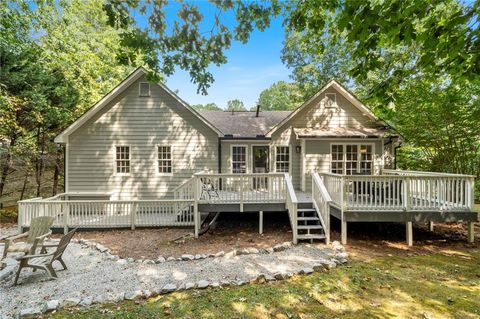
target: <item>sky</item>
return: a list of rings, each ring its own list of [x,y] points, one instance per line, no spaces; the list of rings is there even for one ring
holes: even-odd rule
[[[227,63],[220,66],[212,66],[208,69],[213,75],[215,81],[208,90],[208,96],[197,94],[197,86],[191,83],[189,73],[178,69],[174,75],[166,79],[167,86],[171,89],[178,92],[179,96],[190,104],[204,104],[212,102],[225,109],[228,100],[238,99],[243,101],[246,108],[249,109],[256,104],[260,93],[276,81],[283,80],[288,81],[290,72],[283,64],[280,58],[283,45],[284,33],[280,19],[275,19],[267,30],[263,32],[256,30],[252,33],[250,39],[246,45],[234,40],[230,49],[226,51]],[[205,19],[206,27],[211,25],[210,20],[214,12],[211,5],[203,1],[192,2],[198,6]],[[173,5],[166,10],[167,20],[173,19],[178,8]],[[227,25],[234,25],[233,15],[224,14],[221,21]],[[141,25],[147,26],[146,21],[140,21]]]

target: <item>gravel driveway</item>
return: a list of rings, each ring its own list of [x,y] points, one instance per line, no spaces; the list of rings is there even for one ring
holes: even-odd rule
[[[58,271],[59,278],[51,281],[42,270],[32,274],[31,269],[24,269],[20,278],[20,285],[13,287],[13,277],[6,281],[0,282],[0,318],[16,317],[20,310],[27,308],[43,309],[47,300],[58,300],[61,304],[65,304],[67,299],[80,300],[110,300],[123,299],[130,293],[148,290],[154,292],[159,292],[161,288],[170,283],[169,287],[187,287],[204,280],[217,285],[227,281],[242,283],[247,282],[262,274],[269,276],[274,276],[279,273],[294,273],[317,264],[331,262],[337,253],[331,246],[319,245],[297,245],[283,251],[267,254],[234,255],[228,254],[222,257],[187,261],[174,261],[152,264],[111,260],[108,255],[90,247],[76,243],[71,243],[63,256],[69,269],[65,271]],[[62,267],[58,265],[57,270]]]

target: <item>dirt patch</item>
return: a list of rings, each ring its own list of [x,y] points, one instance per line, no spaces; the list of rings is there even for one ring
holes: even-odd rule
[[[272,246],[293,239],[287,213],[264,213],[264,231],[261,236],[258,232],[258,214],[251,214],[247,213],[241,214],[224,213],[219,217],[215,228],[206,233],[196,240],[188,239],[180,243],[173,242],[179,237],[192,233],[193,228],[169,228],[122,230],[82,231],[75,234],[77,239],[83,238],[100,243],[111,249],[113,253],[125,258],[132,257],[132,258],[155,259],[161,256],[173,256],[177,257],[183,254],[191,254],[216,253],[220,251],[228,252],[234,249],[250,247],[263,248]],[[61,237],[57,233],[54,237]]]

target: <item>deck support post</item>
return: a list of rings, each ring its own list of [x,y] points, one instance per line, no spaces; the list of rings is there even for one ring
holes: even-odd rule
[[[263,234],[263,211],[259,211],[259,234]]]
[[[434,231],[434,222],[433,221],[429,221],[429,231],[432,232]]]
[[[409,247],[413,246],[413,222],[410,221],[406,223],[406,236],[407,244]]]
[[[200,181],[198,177],[199,176],[195,176],[194,191],[194,203],[193,207],[194,221],[194,238],[198,238],[199,236],[200,222],[200,216],[198,206],[198,202],[200,194],[200,184],[199,186]]]
[[[474,243],[474,222],[468,222],[468,242],[470,243]]]
[[[347,243],[347,221],[343,219],[341,221],[341,243],[342,245],[346,245]]]

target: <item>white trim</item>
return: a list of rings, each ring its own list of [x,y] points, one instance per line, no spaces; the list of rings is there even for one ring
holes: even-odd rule
[[[301,139],[301,164],[300,168],[301,174],[301,190],[304,191],[306,190],[306,158],[305,160],[306,154],[306,141],[305,139]]]
[[[68,136],[85,123],[125,90],[142,76],[148,72],[143,67],[139,67],[111,91],[100,100],[92,107],[55,138],[55,143],[66,143]],[[224,135],[202,116],[181,99],[172,91],[163,84],[161,83],[156,83],[182,105],[195,115],[217,134],[219,137]]]
[[[68,176],[69,168],[68,170],[69,164],[69,149],[68,136],[66,137],[65,150],[65,165],[64,169],[65,181],[64,189],[65,193],[68,193],[69,178]]]
[[[271,162],[270,158],[271,156],[270,151],[271,147],[270,144],[250,144],[251,158],[250,156],[251,166],[251,170],[252,174],[254,170],[253,151],[253,147],[261,146],[265,146],[268,147],[268,154],[267,152],[268,158],[268,172],[271,172]]]
[[[231,144],[230,147],[230,162],[229,160],[230,172],[232,174],[243,174],[241,173],[234,173],[233,170],[233,147],[245,147],[245,162],[246,160],[245,167],[245,173],[250,173],[248,162],[249,162],[248,157],[249,159],[249,149],[247,144]]]
[[[173,151],[173,145],[171,144],[155,144],[155,167],[156,165],[155,171],[157,176],[173,176],[174,170]],[[158,148],[160,147],[170,147],[170,155],[171,167],[171,171],[170,173],[162,172],[159,171],[159,161],[158,154],[159,156]]]
[[[356,107],[366,116],[373,121],[379,121],[379,119],[375,116],[371,110],[355,97],[350,93],[339,83],[335,79],[331,79],[327,84],[323,86],[321,90],[304,103],[270,130],[265,136],[269,137],[295,116],[302,110],[308,106],[314,100],[323,93],[329,88],[332,87],[336,90]]]
[[[114,144],[113,147],[113,155],[114,163],[113,168],[114,172],[113,172],[115,176],[130,176],[132,173],[132,166],[133,168],[132,161],[132,148],[130,145],[126,144]],[[128,151],[129,157],[128,156],[129,166],[129,173],[120,172],[119,174],[117,171],[117,156],[116,158],[117,152],[117,147],[128,147]]]
[[[330,142],[329,163],[328,173],[331,173],[332,153],[332,146],[335,145],[343,145],[343,162],[342,175],[346,175],[346,145],[355,145],[359,148],[357,148],[357,153],[359,154],[361,145],[368,145],[372,146],[372,162],[371,175],[375,175],[376,169],[376,162],[375,143],[369,142]],[[361,164],[360,156],[357,156],[357,173],[360,169],[360,162]]]
[[[278,144],[274,145],[274,160],[275,158],[274,164],[274,168],[275,168],[274,172],[277,173],[287,173],[285,172],[277,172],[277,147],[288,147],[289,155],[289,163],[288,161],[289,166],[288,173],[292,176],[291,172],[292,168],[292,145],[288,144]]]
[[[138,85],[138,96],[141,97],[151,97],[151,86],[150,82],[139,82]],[[142,95],[141,92],[141,88],[142,84],[148,84],[148,94],[146,95]]]

